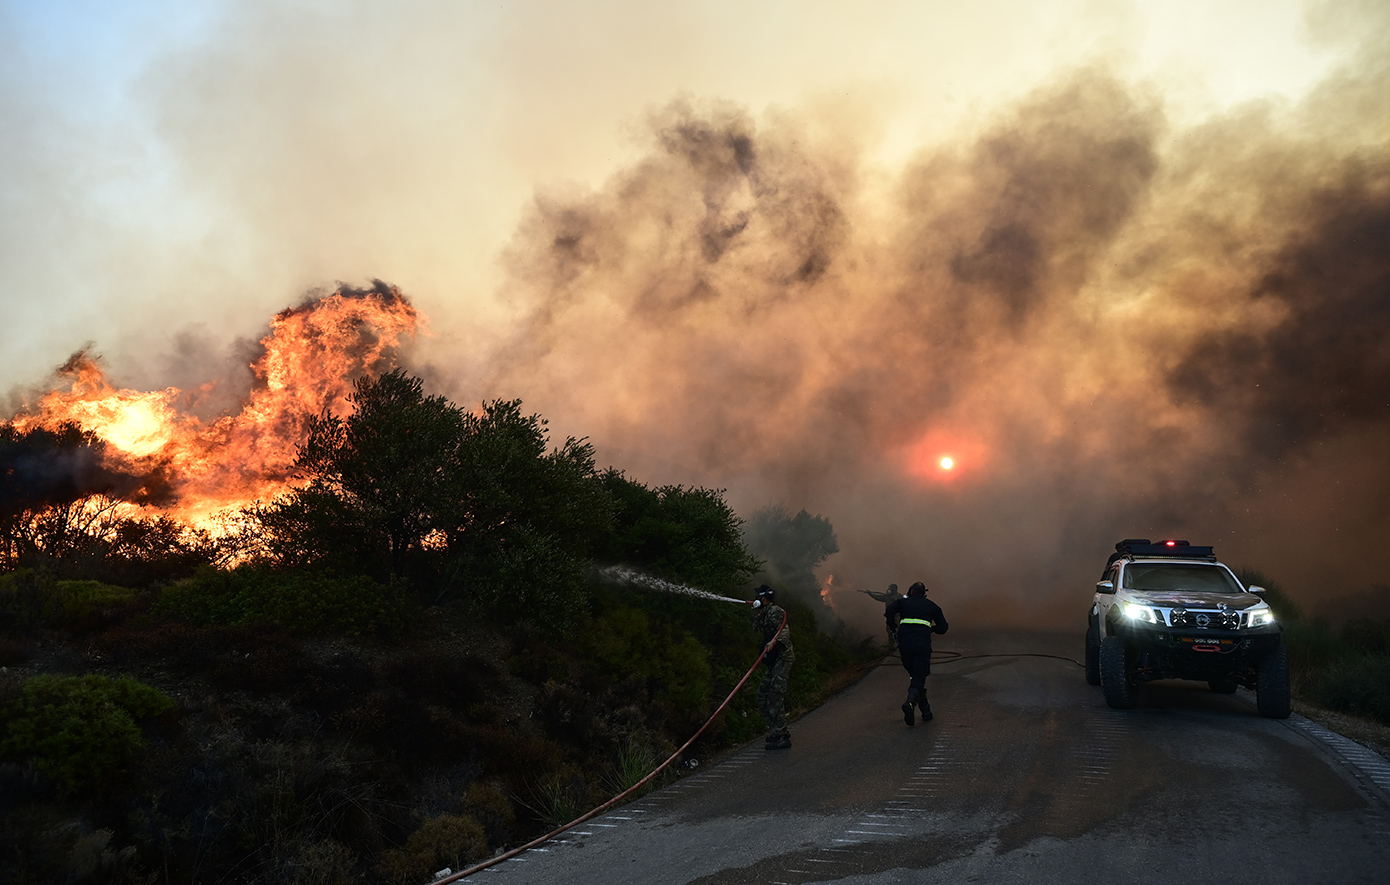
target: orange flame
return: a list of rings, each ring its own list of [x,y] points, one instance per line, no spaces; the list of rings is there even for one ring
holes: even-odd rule
[[[171,502],[163,512],[190,522],[206,523],[215,513],[272,498],[287,487],[300,444],[305,440],[309,420],[326,411],[342,418],[351,410],[347,399],[356,378],[388,369],[401,336],[414,335],[421,317],[396,289],[379,286],[370,291],[342,290],[274,316],[270,333],[261,340],[262,355],[249,365],[256,383],[240,411],[207,424],[177,407],[183,393],[175,387],[149,393],[113,387],[93,357],[78,352],[58,373],[71,379],[69,388],[46,393],[35,406],[12,419],[19,429],[72,422],[105,441],[113,468],[157,478]]]
[[[841,614],[832,592],[834,585],[835,578],[833,574],[829,574],[822,583],[820,594],[822,600],[829,609],[839,615]]]

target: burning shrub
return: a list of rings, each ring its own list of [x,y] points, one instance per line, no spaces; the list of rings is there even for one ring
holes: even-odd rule
[[[144,747],[144,738],[137,721],[160,715],[173,707],[173,701],[157,690],[128,677],[38,675],[27,681],[6,713],[6,731],[0,743],[0,755],[31,762],[68,792],[106,787],[119,777]]]
[[[398,581],[382,585],[363,575],[338,576],[329,572],[281,571],[249,566],[225,571],[205,567],[193,577],[166,589],[154,607],[155,614],[176,618],[195,625],[238,625],[262,622],[279,624],[297,634],[335,633],[357,637],[370,636],[385,638],[401,636],[418,618],[418,608]]]
[[[52,427],[0,424],[0,570],[39,565],[55,568],[70,576],[117,579],[143,584],[211,559],[208,534],[162,517],[149,519],[133,515],[132,503],[150,502],[167,492],[157,468],[144,476],[111,467],[107,461],[107,443],[69,421]]]

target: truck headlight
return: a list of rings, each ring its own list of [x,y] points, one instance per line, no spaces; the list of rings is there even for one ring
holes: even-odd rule
[[[1128,619],[1154,624],[1158,623],[1157,617],[1153,609],[1140,604],[1130,603],[1125,603],[1123,610],[1124,614]]]
[[[1257,627],[1266,625],[1276,623],[1276,619],[1273,611],[1267,608],[1251,610],[1248,615],[1248,627]]]

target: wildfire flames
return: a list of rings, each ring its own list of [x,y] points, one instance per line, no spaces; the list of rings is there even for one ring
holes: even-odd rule
[[[215,513],[273,497],[285,488],[310,419],[326,411],[341,417],[352,409],[347,399],[356,378],[389,370],[399,340],[416,332],[421,316],[395,288],[379,283],[370,290],[342,288],[329,295],[283,311],[272,319],[269,333],[260,341],[261,353],[249,366],[255,382],[240,411],[206,423],[181,407],[189,398],[178,388],[147,392],[114,388],[93,356],[82,350],[58,370],[70,386],[51,391],[11,420],[20,430],[72,422],[106,442],[109,468],[148,478],[144,488],[131,497],[146,505],[157,503],[165,514],[193,523],[206,523]]]

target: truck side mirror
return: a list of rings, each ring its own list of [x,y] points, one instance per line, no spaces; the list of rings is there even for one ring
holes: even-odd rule
[[[1257,595],[1262,595],[1266,592],[1266,588],[1260,586],[1252,585],[1248,588],[1248,592]]]
[[[1108,580],[1098,581],[1096,585],[1096,592],[1103,594],[1113,594],[1116,592],[1113,582]]]

